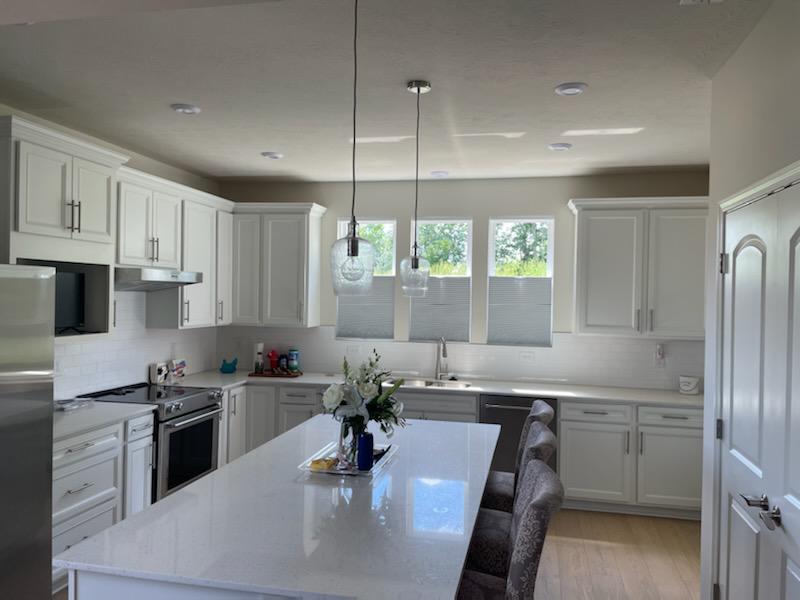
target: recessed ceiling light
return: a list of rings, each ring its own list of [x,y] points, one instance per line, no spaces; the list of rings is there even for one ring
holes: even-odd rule
[[[568,151],[572,149],[573,145],[569,143],[552,143],[547,146],[551,151],[560,152]]]
[[[263,151],[260,156],[270,159],[274,160],[278,160],[284,158],[284,154],[278,152],[270,151]]]
[[[593,136],[616,135],[630,135],[639,133],[644,130],[644,127],[631,127],[629,128],[614,128],[592,129],[588,129],[568,130],[562,133],[563,136]]]
[[[186,115],[194,115],[198,114],[202,111],[198,106],[190,104],[182,103],[174,103],[169,106],[176,112]]]
[[[434,178],[446,178],[449,176],[449,172],[444,170],[435,170],[430,172],[430,175]]]
[[[564,96],[576,96],[581,94],[588,88],[588,84],[581,82],[566,82],[556,86],[554,90],[557,95]]]

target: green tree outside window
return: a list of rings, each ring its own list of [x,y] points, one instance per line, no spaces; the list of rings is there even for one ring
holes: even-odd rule
[[[550,224],[546,222],[528,221],[504,221],[493,223],[494,247],[494,276],[548,277],[548,253]]]

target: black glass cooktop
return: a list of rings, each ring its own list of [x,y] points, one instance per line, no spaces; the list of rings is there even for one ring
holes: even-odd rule
[[[138,383],[132,385],[120,387],[82,395],[78,398],[89,398],[99,401],[123,402],[143,404],[150,403],[162,403],[185,398],[200,394],[208,394],[207,388],[174,386],[165,386],[143,383]]]

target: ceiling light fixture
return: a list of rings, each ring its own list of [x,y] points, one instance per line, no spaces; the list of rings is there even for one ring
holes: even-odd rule
[[[557,152],[561,152],[568,151],[572,149],[573,145],[569,143],[552,143],[548,145],[549,150]]]
[[[588,88],[588,84],[581,82],[566,82],[556,86],[554,90],[557,95],[567,97],[577,96],[582,94]]]
[[[631,135],[639,133],[644,130],[644,127],[630,127],[628,128],[614,128],[592,129],[584,129],[568,130],[562,133],[562,136],[596,136],[619,135]]]
[[[180,103],[174,103],[169,106],[175,111],[180,114],[187,115],[198,115],[201,111],[200,107],[192,104]]]
[[[430,172],[430,175],[434,178],[440,179],[449,177],[449,172],[444,170],[435,170]]]
[[[416,160],[414,206],[414,237],[411,255],[402,260],[400,266],[400,273],[403,295],[407,297],[424,297],[428,289],[428,280],[430,272],[430,262],[419,255],[418,236],[419,165],[420,100],[422,95],[431,91],[431,85],[428,81],[415,80],[408,83],[407,90],[416,95]]]
[[[368,294],[372,286],[375,253],[374,246],[368,241],[358,237],[358,225],[355,214],[356,194],[356,143],[352,143],[352,165],[351,169],[352,183],[351,218],[346,236],[337,240],[331,248],[331,267],[333,287],[336,295],[362,296]],[[352,141],[358,140],[357,131],[358,36],[358,0],[354,0],[353,33],[353,66]]]
[[[262,157],[274,160],[278,160],[284,158],[284,154],[279,152],[269,151],[264,151],[260,153]]]

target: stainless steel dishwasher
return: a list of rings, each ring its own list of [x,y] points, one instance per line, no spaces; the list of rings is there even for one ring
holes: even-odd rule
[[[555,415],[548,427],[557,435],[557,423],[558,417],[557,400],[552,398],[543,398],[491,395],[481,395],[480,400],[480,423],[500,424],[501,430],[491,468],[495,470],[514,472],[518,446],[525,418],[529,412],[534,400],[542,400],[550,405],[554,409]],[[553,469],[557,471],[557,451],[550,459],[549,464]]]

